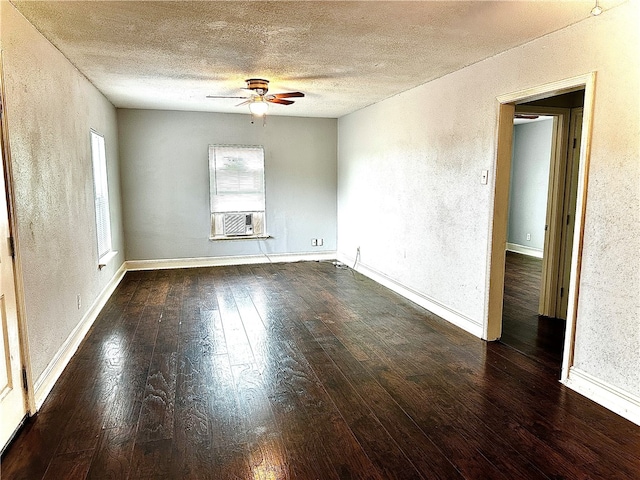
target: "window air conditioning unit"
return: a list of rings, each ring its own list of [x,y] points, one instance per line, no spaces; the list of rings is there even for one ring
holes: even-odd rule
[[[224,235],[230,236],[254,235],[253,214],[249,213],[224,213]]]

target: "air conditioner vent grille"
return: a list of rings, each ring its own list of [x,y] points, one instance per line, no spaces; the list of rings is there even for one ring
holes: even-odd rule
[[[211,230],[210,239],[218,239],[244,237],[250,237],[263,236],[265,231],[264,224],[264,211],[236,211],[234,212],[211,213]]]
[[[224,215],[224,235],[253,235],[253,218],[252,214],[240,213],[228,213]]]

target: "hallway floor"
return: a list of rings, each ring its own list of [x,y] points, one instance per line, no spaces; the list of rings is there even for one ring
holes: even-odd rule
[[[562,362],[566,321],[560,319],[538,316],[538,308],[542,268],[542,259],[507,251],[506,256],[504,301],[503,306],[503,328],[501,342],[556,371],[559,379]]]

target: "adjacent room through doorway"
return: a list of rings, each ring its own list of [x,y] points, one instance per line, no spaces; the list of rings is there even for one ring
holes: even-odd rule
[[[566,326],[568,272],[571,263],[577,175],[577,162],[573,162],[580,148],[579,136],[582,108],[584,100],[584,89],[543,100],[517,105],[514,121],[509,199],[509,209],[501,342],[545,365],[559,374],[562,363]]]

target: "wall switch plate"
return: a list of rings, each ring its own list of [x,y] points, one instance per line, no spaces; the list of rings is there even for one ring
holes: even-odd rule
[[[488,170],[482,170],[481,173],[481,184],[483,185],[487,185],[488,183]]]
[[[317,246],[318,244],[318,243],[317,239],[311,239],[311,245],[313,246]]]
[[[319,239],[317,239],[317,246],[323,246],[323,239],[321,238]]]

